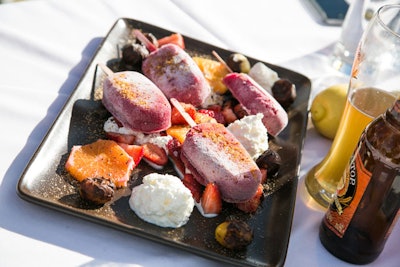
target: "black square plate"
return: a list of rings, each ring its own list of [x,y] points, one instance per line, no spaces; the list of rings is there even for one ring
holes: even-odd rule
[[[263,62],[277,72],[280,77],[288,79],[296,85],[297,99],[288,111],[290,123],[278,137],[270,139],[270,147],[277,151],[283,160],[279,175],[268,182],[269,190],[256,214],[245,214],[232,207],[224,207],[222,214],[214,218],[204,218],[195,208],[187,224],[177,229],[159,227],[145,222],[138,218],[130,208],[128,202],[133,182],[125,189],[118,190],[114,199],[102,207],[92,207],[84,204],[67,177],[64,168],[65,161],[72,146],[80,144],[86,144],[105,137],[102,127],[109,114],[102,105],[100,101],[95,99],[94,92],[98,82],[97,63],[105,63],[117,56],[118,47],[122,47],[131,37],[131,32],[133,28],[152,33],[158,38],[171,34],[173,32],[132,19],[122,18],[117,20],[103,41],[74,91],[32,158],[19,180],[17,191],[20,197],[26,200],[105,225],[167,245],[172,246],[233,265],[254,266],[282,266],[285,260],[291,229],[302,149],[305,136],[308,117],[307,111],[311,85],[310,80],[301,74]],[[214,234],[215,227],[230,216],[245,220],[254,229],[254,240],[246,249],[239,251],[232,251],[224,248],[215,241]],[[184,36],[186,49],[192,55],[203,55],[209,57],[214,49],[222,58],[226,58],[233,52]],[[142,161],[133,173],[135,184],[140,183],[144,174],[153,171],[146,163]],[[167,173],[174,173],[173,165],[169,165],[161,171]],[[250,63],[255,64],[258,60],[249,57]]]

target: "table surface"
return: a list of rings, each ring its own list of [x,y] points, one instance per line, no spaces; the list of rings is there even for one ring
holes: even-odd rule
[[[0,116],[2,144],[0,167],[0,266],[161,266],[224,266],[221,263],[134,236],[72,216],[26,202],[16,195],[16,185],[26,165],[77,83],[100,42],[118,18],[127,17],[153,24],[235,51],[302,73],[313,81],[312,97],[325,86],[340,80],[347,81],[347,77],[336,78],[339,74],[329,66],[329,56],[340,33],[340,27],[324,26],[310,12],[303,0],[289,0],[269,1],[261,5],[260,1],[248,0],[241,4],[226,0],[215,1],[155,0],[92,0],[46,1],[39,0],[0,5],[0,77]],[[309,122],[302,158],[299,183],[290,241],[285,266],[350,266],[328,253],[319,242],[318,228],[325,211],[310,202],[305,194],[303,181],[305,173],[327,153],[331,142],[318,135]],[[381,256],[369,266],[399,266],[400,228],[397,224]]]

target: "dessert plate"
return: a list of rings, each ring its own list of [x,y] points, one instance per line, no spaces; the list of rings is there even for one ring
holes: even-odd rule
[[[114,199],[102,207],[94,207],[84,203],[79,196],[64,169],[64,164],[73,145],[86,144],[105,137],[103,130],[103,123],[110,115],[97,98],[96,90],[101,87],[101,72],[97,67],[97,63],[105,63],[117,57],[119,49],[132,37],[131,32],[133,28],[152,33],[159,38],[171,34],[172,32],[143,22],[120,17],[115,23],[101,44],[74,91],[35,153],[20,178],[17,189],[18,195],[25,200],[70,214],[161,243],[182,249],[232,265],[253,266],[282,266],[285,261],[294,210],[300,162],[308,117],[307,112],[311,83],[307,77],[287,69],[263,62],[277,72],[280,77],[288,79],[297,86],[297,98],[288,111],[289,125],[275,138],[270,138],[270,147],[279,153],[283,161],[278,176],[268,181],[268,190],[261,205],[255,214],[246,214],[228,205],[224,206],[223,213],[214,218],[204,218],[195,207],[188,224],[177,229],[159,227],[145,222],[136,216],[128,204],[131,188],[141,182],[141,177],[150,172],[156,171],[142,161],[134,171],[133,178],[127,189],[117,190]],[[225,248],[218,244],[214,237],[215,227],[230,216],[245,221],[254,229],[254,240],[245,250],[233,251]],[[210,57],[214,49],[222,58],[226,58],[233,52],[184,36],[186,48],[189,54]],[[173,166],[169,165],[157,172],[176,174]],[[249,57],[250,63],[255,64],[258,60]]]

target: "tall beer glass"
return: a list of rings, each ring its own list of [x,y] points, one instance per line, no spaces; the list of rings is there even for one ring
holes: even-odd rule
[[[347,101],[338,130],[329,152],[323,160],[309,171],[305,179],[306,188],[313,199],[326,208],[332,200],[345,167],[348,162],[360,136],[367,124],[391,106],[400,94],[400,5],[387,5],[380,8],[369,23],[360,40],[355,58],[353,63],[347,97]]]

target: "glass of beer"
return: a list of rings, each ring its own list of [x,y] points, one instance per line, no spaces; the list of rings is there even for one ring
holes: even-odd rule
[[[338,130],[328,153],[324,159],[307,173],[305,183],[307,190],[311,197],[324,207],[328,207],[333,199],[345,168],[356,146],[360,136],[366,125],[389,108],[400,95],[400,5],[385,5],[379,9],[369,23],[360,40],[352,68],[346,103]]]

